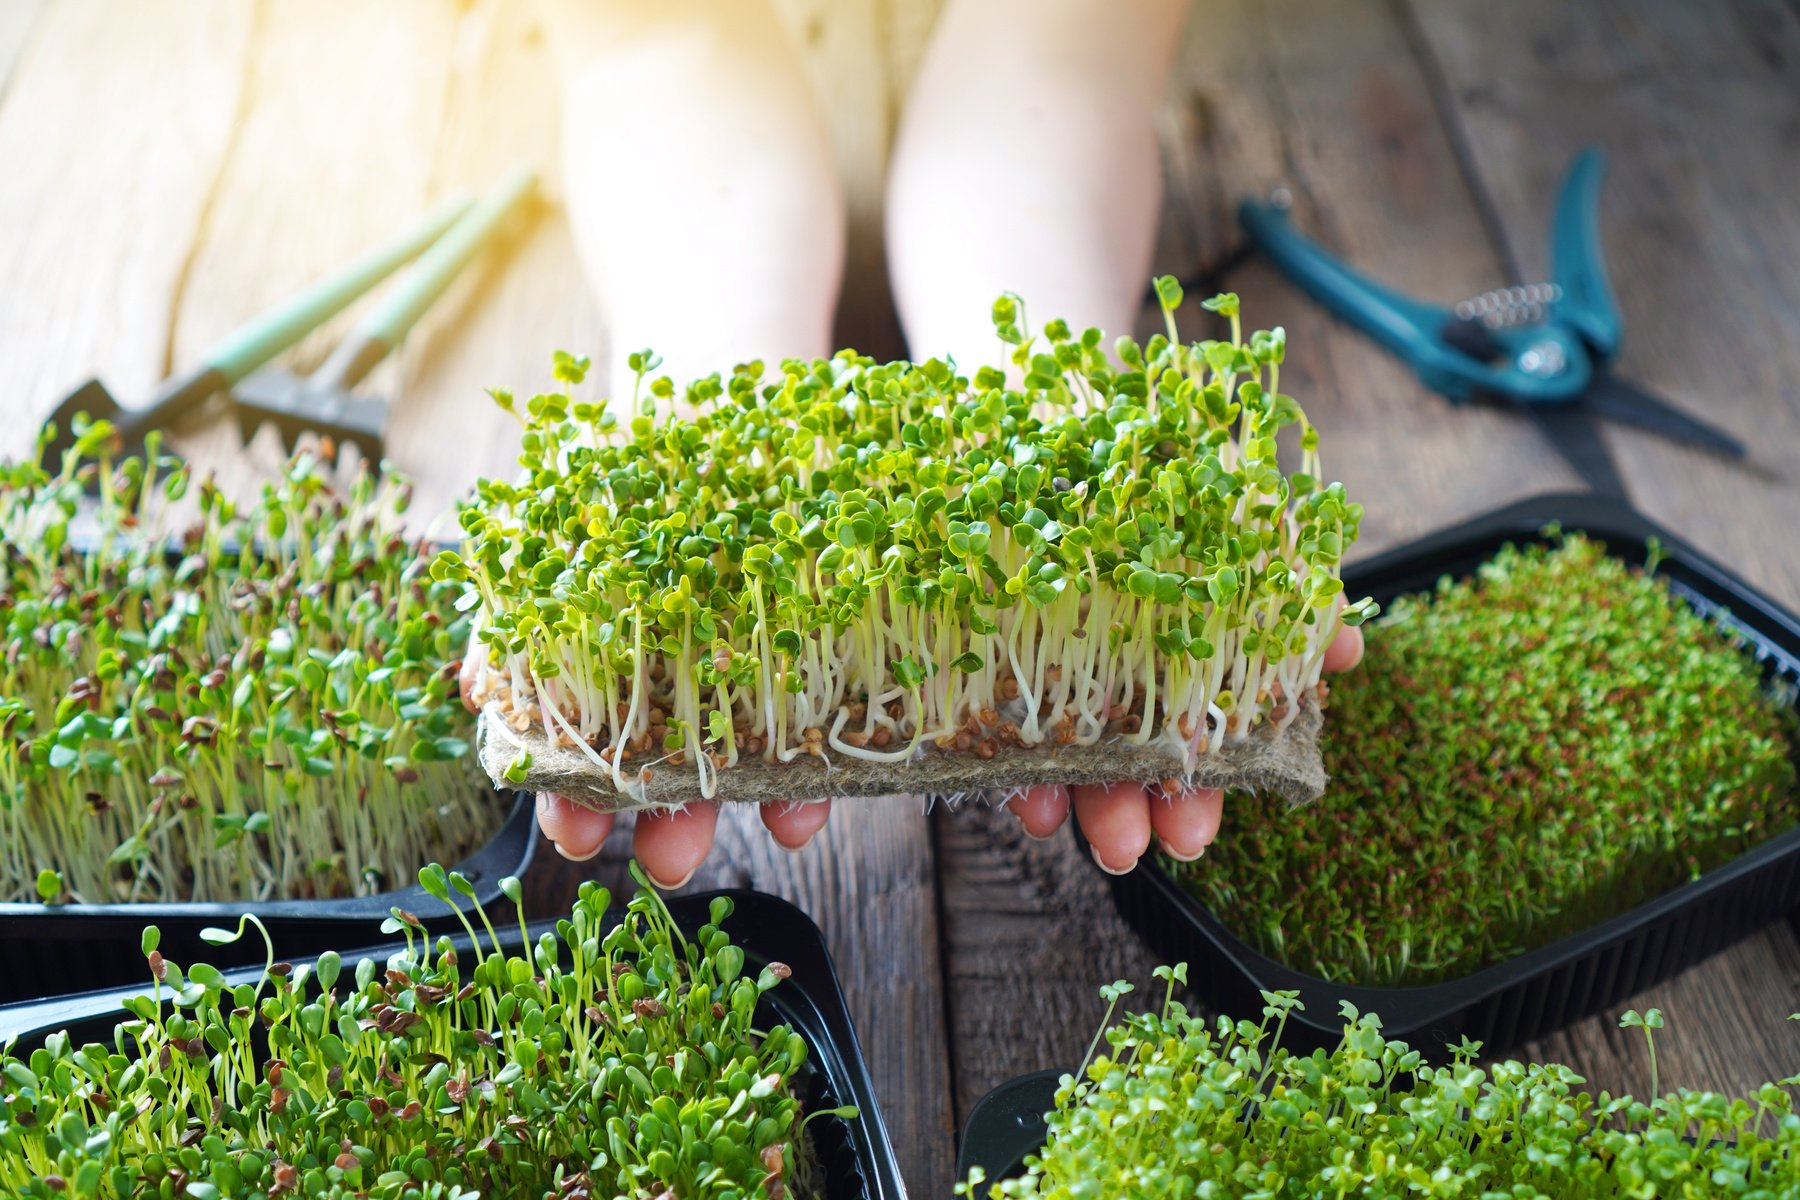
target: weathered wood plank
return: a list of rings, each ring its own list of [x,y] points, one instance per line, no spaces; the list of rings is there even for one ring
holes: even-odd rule
[[[1206,117],[1201,142],[1175,148],[1170,184],[1171,205],[1198,205],[1191,221],[1208,231],[1213,246],[1237,235],[1233,209],[1239,198],[1286,186],[1294,196],[1296,224],[1365,272],[1411,294],[1453,300],[1502,283],[1498,262],[1434,108],[1429,84],[1407,52],[1404,32],[1381,3],[1326,5],[1295,0],[1285,4],[1247,5],[1197,14],[1183,59],[1182,92]],[[1233,279],[1254,324],[1284,323],[1290,333],[1290,365],[1282,374],[1322,430],[1325,468],[1368,508],[1362,553],[1510,499],[1572,482],[1529,424],[1508,414],[1455,408],[1423,389],[1407,368],[1362,337],[1349,333],[1259,261]]]
[[[252,52],[245,108],[230,156],[208,208],[206,225],[181,294],[172,344],[174,362],[188,364],[237,325],[403,232],[429,211],[433,150],[441,131],[455,10],[426,0],[372,6],[343,1],[275,0],[261,7],[264,17]],[[233,422],[184,427],[179,445],[198,465],[236,474],[264,473],[279,467],[283,450],[268,429],[244,448]],[[371,303],[367,297],[283,354],[276,363],[301,372],[315,367]],[[363,386],[377,394],[392,395],[400,372],[391,360],[376,368]]]
[[[1419,21],[1448,81],[1455,112],[1519,269],[1536,278],[1546,269],[1547,221],[1557,181],[1574,151],[1590,143],[1608,150],[1610,167],[1601,222],[1627,331],[1618,372],[1725,426],[1754,448],[1748,469],[1634,430],[1614,427],[1607,435],[1639,505],[1791,603],[1800,599],[1800,553],[1765,532],[1800,506],[1800,474],[1782,456],[1800,440],[1800,269],[1790,249],[1800,243],[1800,139],[1795,90],[1800,19],[1790,7],[1763,5],[1604,4],[1570,7],[1546,3],[1508,6],[1504,18],[1476,3],[1416,6]]]
[[[1648,1061],[1641,1031],[1619,1029],[1616,1018],[1627,1009],[1662,1008],[1667,1025],[1655,1042],[1661,1088],[1683,1087],[1742,1095],[1769,1081],[1792,1075],[1800,1066],[1800,1025],[1785,1018],[1799,1007],[1800,947],[1790,926],[1784,921],[1598,1016],[1511,1052],[1507,1057],[1563,1062],[1588,1080],[1589,1089],[1644,1096],[1649,1092]]]
[[[1629,429],[1607,432],[1638,504],[1790,604],[1800,600],[1800,546],[1770,531],[1787,529],[1800,502],[1800,481],[1782,455],[1800,442],[1800,347],[1791,336],[1800,319],[1800,266],[1786,249],[1799,244],[1800,126],[1795,122],[1800,15],[1790,5],[1748,4],[1691,7],[1678,4],[1510,5],[1503,16],[1480,3],[1412,5],[1425,46],[1441,70],[1451,110],[1517,269],[1532,278],[1546,269],[1547,220],[1557,182],[1571,154],[1586,143],[1605,147],[1612,167],[1601,214],[1611,273],[1628,326],[1620,373],[1664,393],[1743,436],[1757,461],[1746,470]],[[1658,1047],[1665,1082],[1739,1091],[1800,1065],[1800,1036],[1782,1018],[1795,1007],[1800,946],[1785,923],[1629,1003],[1664,1008],[1673,1029]],[[1643,1048],[1606,1014],[1532,1048],[1578,1066],[1597,1086],[1644,1088]]]
[[[751,887],[790,899],[820,925],[841,978],[910,1194],[923,1197],[948,1195],[953,1153],[954,1111],[951,1102],[951,1058],[945,1020],[936,883],[928,818],[915,800],[892,799],[840,803],[816,840],[800,853],[787,853],[772,843],[751,806],[726,805],[713,854],[684,891],[726,887]],[[533,870],[531,903],[541,916],[566,906],[581,878],[597,878],[616,893],[631,886],[626,871],[630,817],[625,817],[599,857],[587,864],[568,864],[546,850]]]
[[[174,297],[186,271],[207,196],[232,138],[252,25],[252,8],[226,0],[203,4],[173,0],[121,6],[98,0],[59,0],[34,21],[29,49],[12,73],[0,114],[0,277],[8,282],[0,292],[0,390],[0,455],[28,451],[43,417],[67,391],[97,374],[130,404],[164,373]]]
[[[1157,959],[1115,912],[1104,877],[1081,857],[1067,832],[1040,843],[1028,837],[1011,814],[982,804],[936,814],[956,1107],[958,1125],[981,1095],[1012,1076],[1048,1067],[1067,1067],[1080,1061],[1104,1012],[1096,988],[1121,977],[1145,986]]]

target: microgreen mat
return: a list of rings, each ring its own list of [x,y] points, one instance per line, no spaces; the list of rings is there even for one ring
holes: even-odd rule
[[[1663,1197],[1788,1197],[1800,1192],[1800,1124],[1789,1089],[1800,1077],[1771,1082],[1740,1098],[1682,1088],[1663,1094],[1655,1068],[1655,1037],[1664,1022],[1658,1010],[1626,1013],[1619,1024],[1644,1036],[1648,1102],[1582,1090],[1583,1078],[1565,1065],[1509,1061],[1477,1066],[1478,1044],[1464,1041],[1444,1066],[1432,1066],[1406,1044],[1383,1037],[1379,1019],[1343,1004],[1343,1035],[1335,1050],[1299,1057],[1279,1045],[1283,1024],[1299,1005],[1293,992],[1266,993],[1263,1020],[1202,1020],[1168,998],[1157,1012],[1134,1014],[1104,1028],[1081,1071],[1061,1079],[1044,1146],[1022,1177],[989,1185],[979,1170],[956,1190],[962,1196],[1085,1198],[1159,1196],[1215,1200],[1325,1200],[1331,1198],[1481,1197],[1485,1200],[1590,1200]],[[1131,987],[1121,981],[1101,990],[1114,1005]],[[1186,968],[1158,968],[1172,992]]]
[[[323,1200],[586,1200],[590,1197],[699,1200],[818,1195],[797,1090],[810,1052],[804,1037],[785,1026],[758,1026],[759,1000],[791,972],[777,961],[746,971],[746,955],[719,926],[732,910],[728,898],[712,900],[709,922],[687,937],[633,865],[641,886],[619,921],[608,921],[609,892],[590,881],[557,929],[509,953],[477,905],[480,932],[464,917],[469,946],[422,936],[415,916],[396,909],[383,928],[407,941],[385,964],[367,958],[348,968],[334,952],[294,968],[272,962],[256,983],[228,986],[218,970],[200,963],[183,968],[159,955],[155,927],[145,931],[149,993],[131,1000],[109,1043],[76,1044],[63,1032],[26,1056],[0,1051],[0,1185],[8,1197],[221,1200],[285,1196]],[[432,865],[419,873],[420,884],[441,901],[475,897],[469,880]],[[517,905],[520,881],[507,878],[501,890]],[[812,1113],[855,1116],[853,1108]]]
[[[1333,683],[1324,752],[1332,783],[1317,806],[1278,814],[1266,798],[1231,797],[1229,834],[1192,865],[1163,860],[1225,924],[1266,953],[1312,975],[1359,985],[1390,986],[1456,977],[1592,925],[1701,874],[1797,822],[1793,710],[1768,695],[1758,666],[1723,627],[1674,596],[1661,578],[1612,557],[1594,540],[1570,533],[1554,545],[1507,546],[1466,582],[1442,581],[1433,593],[1402,599],[1369,630],[1362,666]]]
[[[746,760],[906,763],[927,747],[987,759],[1013,748],[1093,746],[1107,739],[1168,746],[1184,766],[1264,721],[1286,728],[1315,689],[1325,648],[1340,624],[1339,558],[1356,536],[1362,509],[1320,475],[1317,430],[1279,385],[1286,335],[1279,329],[1242,336],[1235,295],[1206,302],[1229,320],[1230,339],[1184,344],[1175,337],[1179,287],[1158,281],[1169,331],[1143,345],[1052,321],[1028,337],[1019,301],[1001,298],[992,315],[1007,362],[964,373],[947,361],[881,363],[850,351],[810,362],[750,363],[678,390],[647,353],[631,356],[638,383],[627,421],[604,402],[573,399],[587,361],[558,356],[559,393],[494,397],[522,423],[522,474],[514,483],[485,480],[464,516],[466,553],[442,555],[433,574],[470,584],[490,668],[476,694],[506,716],[489,729],[521,747],[508,778],[530,775],[520,735],[536,726],[551,743],[579,748],[619,794],[641,799],[652,767],[687,772],[696,797],[716,794],[718,773]],[[1276,434],[1295,430],[1299,470],[1281,469]],[[1352,624],[1373,611],[1365,601],[1343,611]]]
[[[75,450],[58,463],[18,462],[0,470],[0,900],[263,900],[368,893],[396,886],[434,858],[457,858],[491,835],[505,812],[467,753],[472,721],[459,703],[453,669],[468,639],[468,620],[453,609],[458,589],[429,579],[429,550],[400,532],[410,489],[390,473],[365,472],[341,495],[318,462],[303,454],[247,505],[156,455],[112,461],[108,426],[86,426]]]

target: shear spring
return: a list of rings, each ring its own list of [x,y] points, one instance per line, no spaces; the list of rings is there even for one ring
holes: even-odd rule
[[[1454,308],[1455,315],[1466,320],[1477,320],[1491,330],[1544,322],[1548,308],[1563,297],[1561,285],[1546,282],[1495,289],[1457,303]]]

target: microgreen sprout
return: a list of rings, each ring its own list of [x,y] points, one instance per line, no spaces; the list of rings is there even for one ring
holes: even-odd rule
[[[1380,1019],[1344,1003],[1342,1038],[1331,1053],[1293,1054],[1280,1044],[1283,1021],[1300,1006],[1295,992],[1265,992],[1262,1021],[1194,1017],[1170,995],[1156,1012],[1129,1015],[1102,1028],[1105,1051],[1059,1082],[1043,1150],[1027,1158],[1025,1175],[991,1184],[979,1169],[955,1189],[959,1196],[1076,1198],[1125,1196],[1254,1197],[1269,1200],[1480,1196],[1500,1200],[1594,1200],[1651,1197],[1788,1197],[1800,1190],[1800,1118],[1794,1114],[1793,1078],[1771,1082],[1740,1098],[1682,1089],[1644,1101],[1579,1090],[1585,1081],[1567,1066],[1509,1061],[1479,1064],[1479,1043],[1461,1041],[1441,1067],[1424,1061],[1416,1049],[1382,1035]],[[1622,1024],[1650,1032],[1662,1024],[1654,1009],[1643,1017],[1628,1012]]]
[[[1316,694],[1324,651],[1339,627],[1372,614],[1370,602],[1342,606],[1339,560],[1356,535],[1363,510],[1320,474],[1318,431],[1279,385],[1286,335],[1279,328],[1242,337],[1235,296],[1207,303],[1230,320],[1231,339],[1184,344],[1173,338],[1179,286],[1157,282],[1170,329],[1142,345],[1051,321],[1032,337],[1016,298],[997,300],[992,318],[1009,362],[965,373],[947,361],[881,363],[850,351],[810,362],[750,363],[677,389],[648,354],[634,355],[636,413],[623,420],[604,402],[575,399],[587,362],[559,354],[554,373],[564,389],[519,400],[492,393],[522,424],[522,474],[515,482],[483,481],[464,515],[465,552],[439,556],[433,576],[470,586],[487,666],[475,696],[503,713],[494,734],[514,740],[536,728],[553,744],[580,749],[620,794],[642,798],[644,772],[661,763],[692,773],[697,796],[715,795],[718,773],[744,761],[785,764],[803,757],[900,763],[932,748],[989,759],[1004,749],[1095,745],[1108,738],[1167,747],[1184,766],[1266,721],[1284,729]],[[1282,471],[1276,434],[1296,431],[1298,470]]]
[[[367,472],[339,495],[316,460],[303,455],[244,506],[159,456],[112,459],[109,426],[97,422],[59,463],[18,462],[0,469],[0,899],[237,900],[358,894],[396,886],[432,857],[465,854],[493,832],[502,814],[467,753],[472,723],[458,701],[453,667],[467,641],[468,619],[453,608],[458,589],[429,579],[429,550],[400,532],[410,489],[392,474]]]
[[[1443,580],[1434,592],[1401,599],[1367,631],[1366,661],[1332,685],[1332,717],[1321,743],[1331,784],[1318,804],[1295,811],[1267,797],[1233,796],[1233,833],[1192,864],[1162,863],[1252,946],[1311,975],[1366,986],[1400,986],[1456,977],[1579,931],[1688,881],[1795,825],[1798,819],[1794,711],[1763,680],[1762,669],[1718,616],[1703,615],[1670,591],[1664,577],[1635,570],[1590,538],[1551,530],[1552,542],[1505,548],[1466,581]]]
[[[708,923],[685,935],[653,888],[643,885],[619,920],[606,890],[590,882],[554,933],[508,948],[492,936],[458,952],[449,938],[413,940],[386,960],[348,964],[332,952],[305,966],[270,966],[257,984],[232,985],[212,966],[180,967],[159,955],[153,929],[143,939],[152,992],[132,999],[110,1042],[76,1046],[67,1033],[53,1034],[27,1056],[0,1050],[0,1193],[32,1200],[287,1197],[328,1200],[585,1199],[817,1197],[821,1183],[801,1114],[809,1044],[789,1026],[759,1026],[764,996],[791,973],[779,962],[752,964],[721,927],[732,910],[727,898],[712,900]],[[812,1113],[855,1118],[854,1107]]]

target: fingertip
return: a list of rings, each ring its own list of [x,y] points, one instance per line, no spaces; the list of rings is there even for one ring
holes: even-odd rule
[[[459,694],[464,707],[473,714],[478,709],[472,695],[480,667],[476,657],[472,653],[465,656],[458,665],[457,676]]]
[[[1131,870],[1149,847],[1152,832],[1147,791],[1142,784],[1128,783],[1077,786],[1073,790],[1073,808],[1084,835],[1089,842],[1097,863],[1110,874],[1123,874]]]
[[[1216,838],[1222,819],[1223,793],[1218,789],[1195,788],[1166,782],[1150,800],[1150,820],[1162,850],[1172,858],[1185,863],[1197,859]]]
[[[784,850],[799,851],[810,841],[827,822],[831,811],[831,801],[826,799],[809,802],[766,802],[759,806],[762,821],[777,844]]]
[[[540,830],[562,857],[575,862],[585,862],[597,854],[612,829],[616,819],[614,814],[585,807],[557,794],[539,794],[537,798],[537,817]]]
[[[1359,626],[1341,626],[1333,641],[1327,649],[1323,659],[1323,669],[1328,672],[1340,672],[1352,669],[1360,662],[1364,654],[1365,645],[1363,631]]]
[[[686,885],[712,848],[719,812],[718,802],[707,801],[691,804],[682,809],[647,811],[639,815],[634,834],[634,853],[646,873],[660,890],[673,890]]]
[[[1070,808],[1070,797],[1068,788],[1058,785],[1038,785],[1024,788],[1006,801],[1006,808],[1018,818],[1027,836],[1037,840],[1044,840],[1055,834],[1067,819]]]

